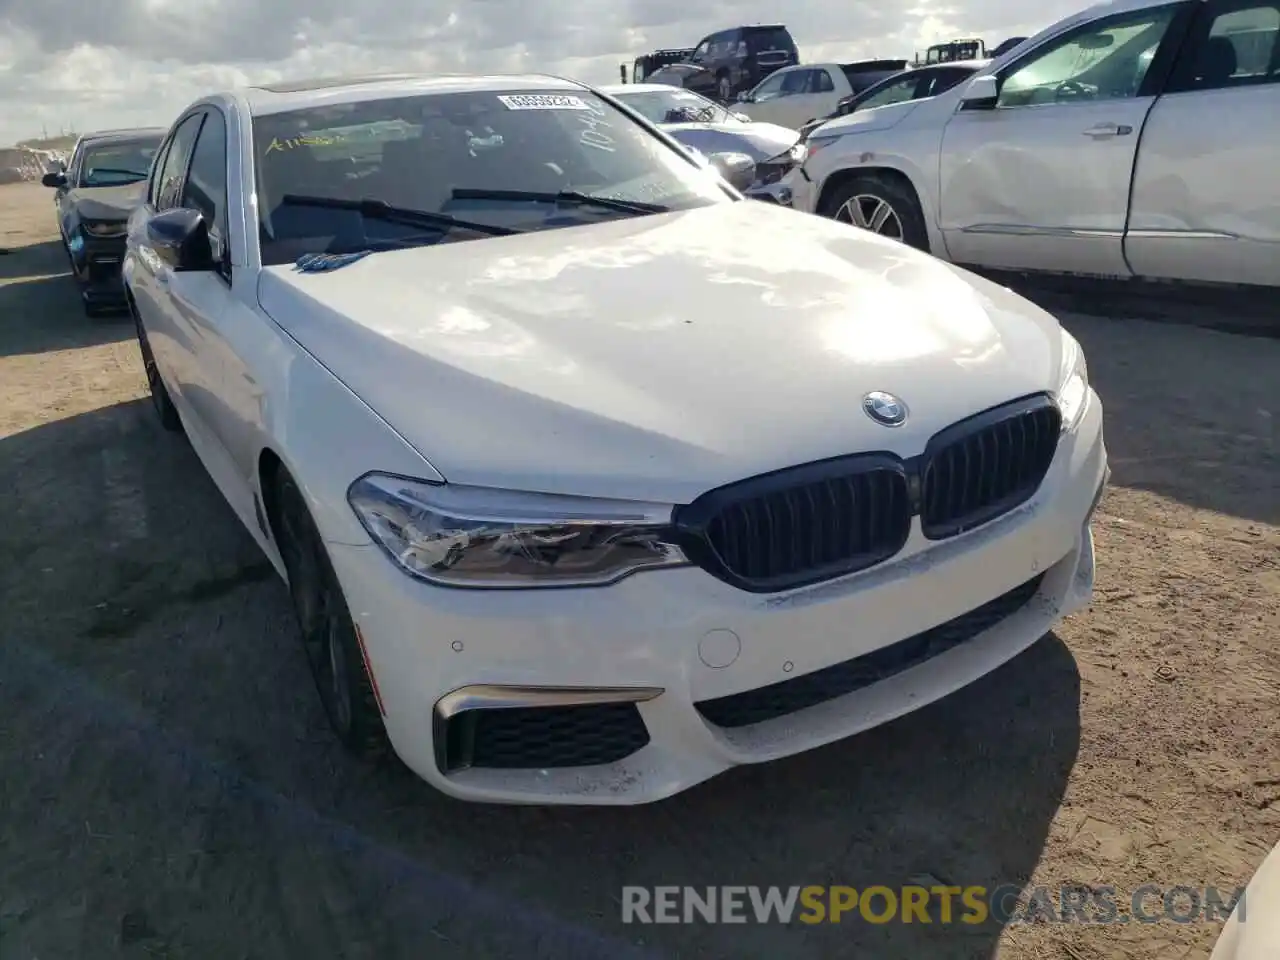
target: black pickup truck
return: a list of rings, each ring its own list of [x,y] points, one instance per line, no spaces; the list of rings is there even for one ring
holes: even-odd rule
[[[731,102],[738,93],[749,90],[776,70],[800,63],[798,50],[788,28],[781,24],[739,26],[711,34],[701,41],[686,60],[660,68],[648,77],[649,82],[663,83],[688,89],[723,103]]]
[[[142,201],[153,158],[166,131],[156,128],[102,131],[80,137],[66,170],[44,174],[43,185],[54,189],[59,230],[75,279],[79,285],[85,312],[91,316],[117,311],[125,305],[120,273],[125,246],[126,224],[131,211]]]

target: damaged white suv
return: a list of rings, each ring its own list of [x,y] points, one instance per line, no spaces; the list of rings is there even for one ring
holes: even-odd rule
[[[746,200],[662,133],[589,89],[558,78],[375,78],[249,89],[202,99],[183,113],[160,150],[146,202],[132,217],[124,274],[153,397],[163,425],[184,431],[224,495],[288,583],[320,696],[338,737],[359,753],[388,747],[438,789],[467,800],[537,803],[638,803],[666,797],[739,764],[769,760],[842,738],[924,705],[997,668],[1090,599],[1094,564],[1089,522],[1107,476],[1101,412],[1078,344],[1044,311],[1001,288],[901,245],[842,224]]]

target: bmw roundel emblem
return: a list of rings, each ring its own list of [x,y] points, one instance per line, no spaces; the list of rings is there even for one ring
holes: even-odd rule
[[[862,403],[864,412],[873,420],[885,426],[893,427],[900,426],[906,422],[908,412],[905,403],[893,394],[882,391],[874,391],[865,395]]]

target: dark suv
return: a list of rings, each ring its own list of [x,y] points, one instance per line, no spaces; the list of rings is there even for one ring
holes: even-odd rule
[[[739,92],[751,89],[760,81],[778,69],[799,63],[798,49],[787,28],[782,24],[741,26],[713,33],[699,43],[681,70],[667,69],[649,78],[653,82],[666,82],[689,89],[722,102],[730,102]]]

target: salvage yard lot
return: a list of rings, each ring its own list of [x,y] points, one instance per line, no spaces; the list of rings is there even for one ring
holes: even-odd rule
[[[0,302],[0,557],[0,817],[0,956],[5,958],[242,957],[851,957],[1171,958],[1204,956],[1218,931],[1214,924],[941,927],[844,921],[840,926],[622,926],[622,885],[905,884],[924,874],[958,885],[1241,885],[1280,836],[1280,430],[1280,342],[1142,321],[1062,315],[1087,352],[1092,379],[1104,400],[1114,483],[1095,522],[1100,574],[1094,605],[995,674],[936,705],[866,735],[773,765],[737,770],[665,803],[619,811],[481,807],[446,800],[398,768],[371,769],[345,757],[329,737],[295,635],[283,588],[185,444],[155,423],[129,322],[84,318],[56,241],[49,192],[24,184],[0,190]]]

